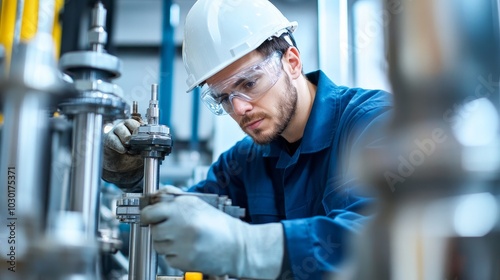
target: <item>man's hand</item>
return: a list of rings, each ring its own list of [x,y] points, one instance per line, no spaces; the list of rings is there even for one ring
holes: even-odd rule
[[[197,197],[188,195],[178,195],[170,201],[147,206],[141,212],[141,224],[151,224],[152,234],[155,249],[160,254],[166,255],[166,259],[169,265],[184,271],[198,271],[213,276],[228,275],[234,277],[241,277],[257,279],[274,279],[279,276],[282,264],[284,252],[284,237],[282,225],[278,223],[259,225],[250,225],[228,215],[213,207]],[[165,188],[165,191],[178,193],[175,187]]]
[[[139,122],[133,119],[127,119],[114,126],[113,129],[104,135],[104,146],[103,169],[103,173],[102,177],[104,180],[115,184],[126,191],[132,191],[130,188],[137,185],[136,183],[143,177],[143,164],[144,160],[140,154],[133,154],[129,149],[128,141],[133,133],[140,126]]]

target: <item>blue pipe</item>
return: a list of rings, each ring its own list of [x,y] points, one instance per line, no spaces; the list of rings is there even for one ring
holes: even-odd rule
[[[199,115],[200,93],[200,88],[196,87],[193,91],[192,115],[191,139],[190,142],[190,149],[195,151],[199,149],[199,139],[198,135],[199,125]]]
[[[159,108],[161,113],[159,123],[171,127],[172,104],[173,96],[173,82],[175,50],[174,33],[174,27],[171,20],[171,12],[172,0],[164,0],[162,10],[163,10],[162,29],[162,41],[160,55],[160,66],[159,89]]]

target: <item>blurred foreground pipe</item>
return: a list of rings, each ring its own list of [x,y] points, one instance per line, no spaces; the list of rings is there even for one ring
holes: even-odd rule
[[[499,279],[500,267],[491,264],[499,262],[500,241],[498,211],[500,203],[498,183],[500,171],[499,105],[498,101],[499,49],[498,9],[497,1],[443,0],[402,1],[396,10],[393,1],[386,0],[384,10],[388,33],[387,48],[389,63],[389,75],[394,94],[395,108],[392,128],[381,147],[369,149],[360,161],[360,172],[367,184],[375,187],[379,199],[377,216],[354,243],[351,264],[355,268],[333,278],[342,279],[475,279],[480,271],[481,279]],[[480,234],[460,230],[464,224],[468,228],[484,227],[485,231]],[[481,216],[473,209],[484,209]]]

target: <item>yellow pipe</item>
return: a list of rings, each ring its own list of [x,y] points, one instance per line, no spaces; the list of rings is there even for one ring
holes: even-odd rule
[[[2,5],[0,13],[0,44],[2,44],[5,50],[5,56],[6,54],[5,63],[5,73],[8,73],[10,68],[10,60],[12,51],[12,47],[14,38],[16,16],[17,0],[1,0]]]
[[[38,24],[39,16],[43,16],[43,11],[39,11],[39,0],[30,0],[25,2],[23,13],[21,33],[21,40],[28,41],[34,37],[38,29]],[[53,39],[55,48],[55,57],[58,58],[59,57],[61,41],[62,32],[62,28],[59,19],[59,15],[62,8],[64,4],[64,0],[55,0],[53,13],[54,17],[52,32]]]
[[[30,40],[36,35],[38,23],[38,16],[39,0],[30,0],[28,1],[24,1],[24,9],[22,15],[22,22],[20,36],[20,40],[25,42]]]
[[[54,42],[56,59],[59,58],[60,54],[61,43],[62,37],[62,28],[59,16],[62,9],[64,5],[64,0],[56,0],[55,3],[55,9],[53,31],[52,35],[53,37]]]

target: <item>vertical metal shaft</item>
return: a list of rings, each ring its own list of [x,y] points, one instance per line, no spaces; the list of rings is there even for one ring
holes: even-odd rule
[[[151,234],[151,230],[150,226],[142,227],[141,245],[142,243],[144,252],[143,250],[144,259],[148,259],[149,262],[144,263],[143,269],[144,269],[144,279],[148,279],[153,280],[156,278],[157,260],[157,254],[153,248],[153,243]],[[151,194],[157,191],[159,187],[159,158],[144,158],[144,183],[143,194],[146,195]]]
[[[49,190],[47,206],[49,224],[52,222],[49,220],[54,218],[62,211],[67,210],[69,196],[71,172],[71,137],[72,123],[68,120],[61,117],[51,119],[52,137],[51,143],[52,161]]]
[[[45,218],[41,199],[45,185],[50,163],[44,153],[48,138],[48,116],[44,115],[44,105],[43,97],[35,92],[9,92],[3,110],[6,121],[3,126],[1,146],[0,178],[3,183],[0,187],[2,193],[0,201],[1,211],[0,216],[5,223],[14,225],[10,234],[8,230],[0,231],[2,239],[7,241],[9,237],[16,242],[17,250],[28,249],[32,235],[42,231],[42,222]],[[1,246],[1,257],[8,256],[10,246]],[[28,232],[29,228],[33,231]]]
[[[158,125],[159,123],[159,117],[158,96],[158,85],[156,84],[152,84],[151,91],[151,98],[148,109],[147,108],[147,113],[146,115],[148,122],[149,125]]]
[[[104,45],[107,40],[107,33],[104,28],[105,27],[107,11],[106,10],[101,2],[97,2],[92,12],[92,20],[91,25],[92,25],[91,29],[101,34],[102,37],[106,38],[106,40],[101,40],[89,34],[89,41],[94,52],[104,52]]]
[[[141,266],[143,271],[141,271],[144,279],[154,280],[156,277],[157,259],[157,255],[153,248],[153,244],[152,239],[150,226],[146,227],[142,227],[141,236],[142,254],[143,258],[140,259],[144,260]],[[156,158],[144,158],[144,185],[143,194],[146,195],[154,193],[158,189],[159,183],[159,160]]]
[[[21,30],[23,17],[24,5],[24,0],[17,0],[16,13],[16,17],[15,21],[13,39],[12,50],[14,50],[19,43],[20,42],[21,34]]]
[[[95,240],[98,228],[99,191],[101,172],[100,166],[102,151],[102,127],[103,119],[101,114],[90,113],[82,113],[75,116],[75,122],[73,134],[73,142],[74,144],[72,154],[73,160],[71,184],[73,187],[70,194],[70,210],[73,211],[81,212],[83,216],[86,236],[90,240]]]
[[[142,227],[138,224],[132,222],[131,226],[130,245],[130,252],[129,257],[130,261],[129,280],[153,280],[156,278],[157,260],[157,255],[153,248],[150,226]],[[144,185],[143,194],[145,195],[153,193],[158,189],[159,181],[159,160],[156,158],[146,157],[144,160]]]
[[[133,101],[132,115],[133,114],[137,114],[138,112],[138,105],[137,101]]]
[[[140,241],[142,250],[141,253],[144,257],[139,260],[141,261],[140,266],[139,274],[143,275],[141,279],[152,280],[156,280],[157,262],[157,253],[154,251],[151,233],[150,226],[146,227],[141,227],[141,232]]]
[[[55,0],[40,0],[39,3],[38,26],[37,25],[38,32],[43,32],[48,34],[52,34],[53,27],[54,23],[54,14],[55,10],[56,2]]]
[[[146,194],[144,195],[153,193],[158,189],[159,181],[159,162],[158,158],[156,158],[146,157],[144,163],[144,189],[143,193]]]
[[[141,154],[144,160],[144,174],[143,195],[147,196],[156,192],[159,187],[159,166],[165,155],[167,155],[171,152],[172,142],[168,127],[158,124],[159,115],[158,100],[158,84],[153,84],[151,90],[151,98],[147,111],[146,116],[148,123],[140,126],[136,134],[133,134],[129,142],[133,150],[141,151]],[[131,244],[131,250],[129,267],[129,279],[152,280],[156,280],[157,262],[157,255],[153,248],[153,245],[150,226],[141,227],[133,226],[133,241]],[[128,210],[122,209],[124,213]],[[134,110],[134,114],[138,115]]]
[[[140,242],[141,228],[140,224],[136,223],[130,223],[129,249],[129,280],[135,280],[140,279],[140,263],[139,265],[140,259],[140,252],[141,244]]]

